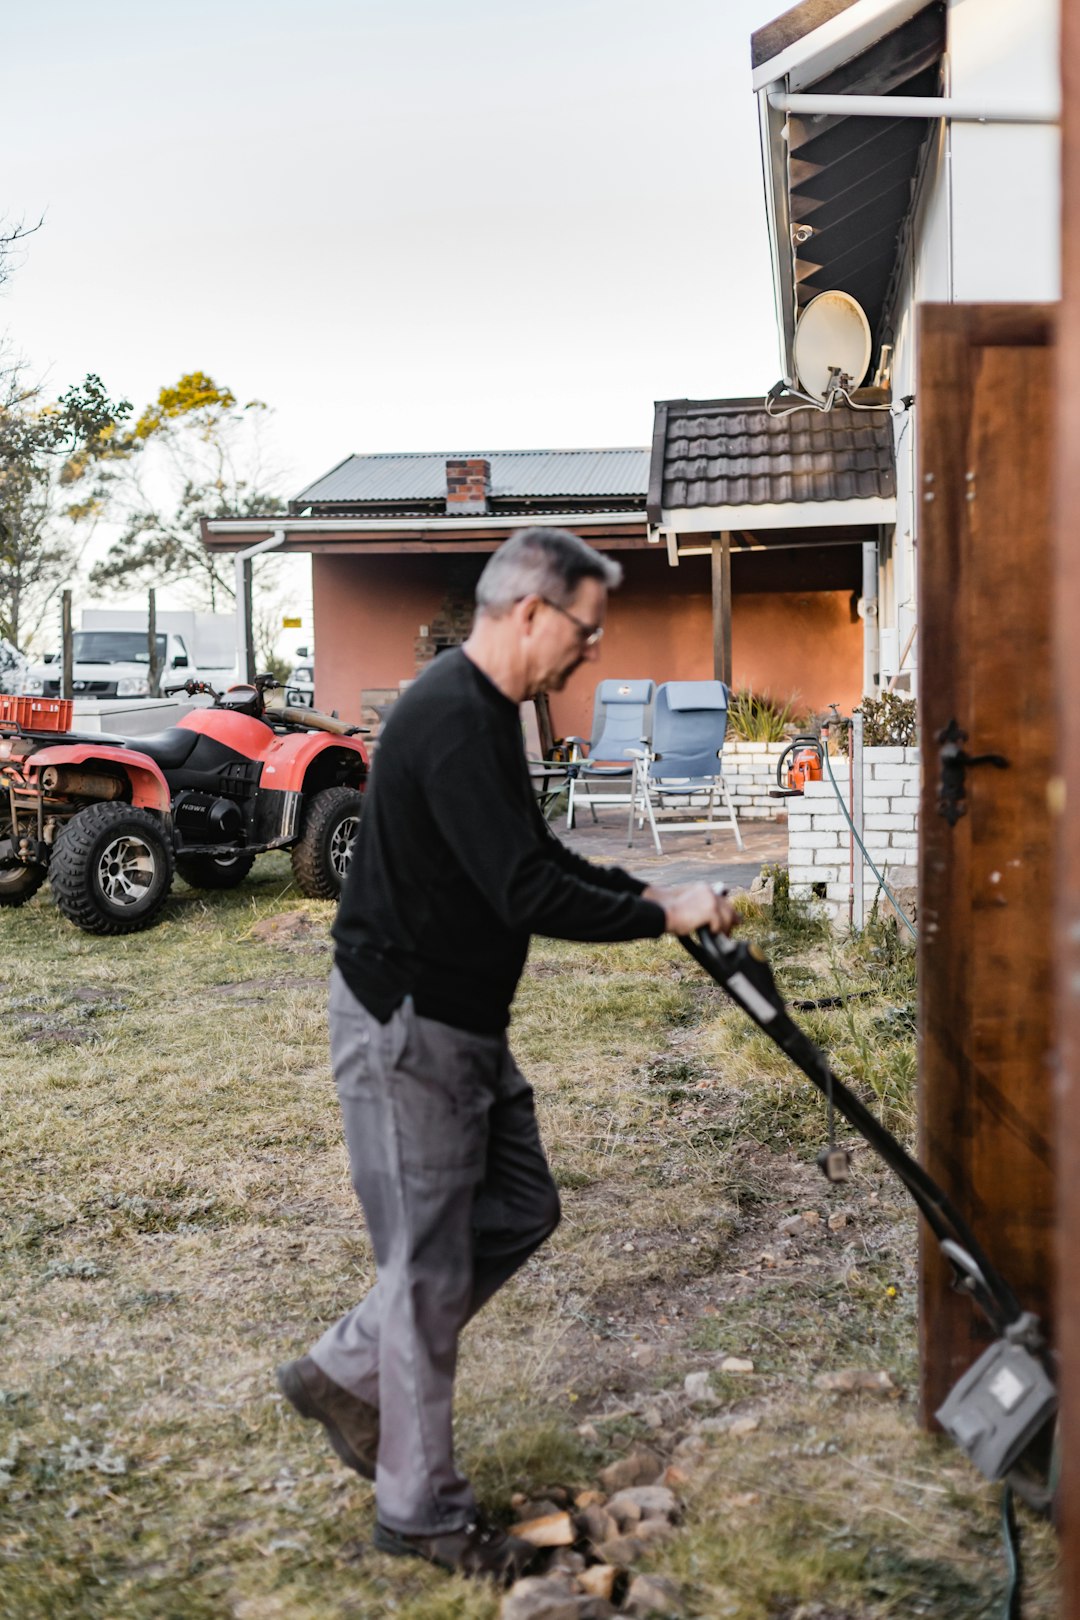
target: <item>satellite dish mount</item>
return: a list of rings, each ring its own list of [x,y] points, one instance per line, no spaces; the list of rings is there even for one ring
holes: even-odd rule
[[[889,409],[888,405],[860,405],[851,398],[862,383],[870,362],[872,345],[868,320],[858,301],[849,294],[838,290],[818,294],[802,311],[796,327],[792,353],[798,386],[792,388],[784,380],[774,386],[764,402],[771,415],[787,415],[793,410],[812,408],[828,413],[838,400],[858,409]],[[774,405],[793,400],[786,410],[774,410]]]

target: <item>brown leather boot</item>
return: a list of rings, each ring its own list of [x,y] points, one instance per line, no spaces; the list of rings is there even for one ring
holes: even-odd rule
[[[342,1462],[369,1480],[374,1480],[379,1437],[379,1410],[337,1385],[308,1355],[278,1367],[275,1380],[285,1397],[302,1417],[320,1422],[326,1430],[331,1445]]]
[[[539,1550],[531,1544],[479,1519],[460,1529],[431,1536],[405,1535],[376,1522],[372,1541],[376,1549],[390,1555],[419,1557],[442,1568],[474,1578],[490,1578],[503,1585],[511,1585],[539,1558]]]

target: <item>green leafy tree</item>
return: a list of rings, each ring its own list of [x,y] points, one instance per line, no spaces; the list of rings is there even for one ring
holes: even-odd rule
[[[72,575],[104,509],[92,486],[107,461],[125,458],[122,428],[132,408],[126,400],[112,401],[98,376],[91,374],[51,403],[43,400],[40,388],[25,383],[22,368],[14,364],[3,377],[0,395],[0,633],[17,645],[33,639],[65,581]]]
[[[231,560],[206,550],[199,530],[203,519],[273,514],[284,509],[282,500],[271,490],[276,478],[266,466],[262,434],[269,408],[257,399],[240,406],[233,392],[198,370],[161,389],[155,402],[145,408],[124,440],[125,458],[102,470],[97,492],[121,527],[120,537],[91,571],[90,582],[95,589],[131,589],[148,585],[182,585],[195,604],[215,609],[231,606],[234,596]]]

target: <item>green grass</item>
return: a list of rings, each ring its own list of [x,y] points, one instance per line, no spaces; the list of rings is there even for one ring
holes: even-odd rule
[[[329,907],[296,896],[283,858],[264,859],[238,893],[203,897],[178,883],[161,928],[123,941],[92,940],[59,919],[46,891],[21,911],[1,913],[0,1001],[8,1039],[1,1075],[0,1206],[0,1620],[494,1620],[499,1602],[491,1592],[371,1552],[372,1495],[278,1399],[272,1373],[365,1291],[375,1272],[350,1185],[325,1040]],[[971,1620],[999,1612],[1002,1580],[994,1494],[957,1455],[915,1425],[914,1222],[904,1196],[862,1149],[850,1187],[831,1191],[812,1166],[824,1135],[824,1103],[670,941],[601,947],[537,941],[515,1010],[514,1047],[534,1085],[565,1218],[554,1240],[471,1326],[463,1345],[458,1416],[459,1452],[489,1507],[506,1517],[513,1492],[592,1484],[598,1468],[636,1440],[677,1456],[687,1436],[700,1453],[685,1475],[685,1526],[651,1563],[679,1579],[699,1620],[790,1620],[800,1604],[823,1604],[822,1620],[928,1615]],[[875,997],[804,1017],[844,1077],[910,1136],[914,1088],[913,959],[885,926],[840,946],[804,917],[748,909],[747,928],[769,950],[785,992],[807,998],[872,983]],[[901,1393],[885,1402],[818,1392],[813,1377],[841,1366],[887,1367]],[[1053,1548],[1047,1531],[1029,1526],[1030,1620],[1055,1614]],[[261,943],[251,931],[261,918],[295,908],[315,926],[286,945]],[[714,1405],[694,1411],[682,1391],[687,1371],[709,1373]],[[790,1243],[777,1232],[784,1216],[809,1209],[821,1217],[810,1236]],[[727,1354],[753,1359],[752,1375],[720,1372]],[[722,1423],[741,1414],[758,1425],[736,1437]],[[832,1232],[827,1216],[844,1206],[852,1223]]]

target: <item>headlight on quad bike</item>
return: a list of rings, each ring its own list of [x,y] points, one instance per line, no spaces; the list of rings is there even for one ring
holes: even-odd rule
[[[119,678],[117,682],[117,697],[147,696],[149,692],[149,684],[147,679],[143,677],[134,676]]]

